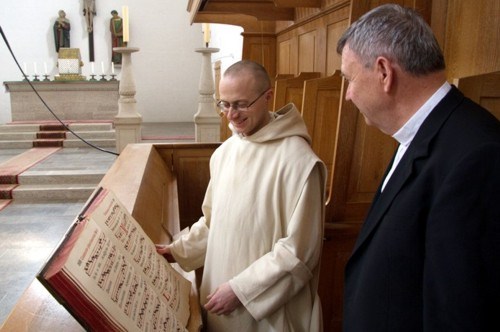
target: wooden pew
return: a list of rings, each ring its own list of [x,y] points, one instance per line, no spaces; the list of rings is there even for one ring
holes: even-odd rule
[[[300,110],[302,106],[303,91],[304,81],[310,79],[319,78],[321,74],[318,72],[301,72],[298,76],[291,78],[282,78],[276,79],[275,83],[274,94],[274,101],[273,110],[276,111],[290,102],[294,103],[296,107]]]
[[[172,234],[178,232],[180,228],[196,221],[201,215],[201,205],[209,177],[209,158],[219,144],[133,144],[127,146],[98,185],[111,190],[141,225],[154,243],[168,243]],[[7,319],[1,327],[0,331],[84,331],[76,321],[39,282],[36,278],[21,297]],[[188,331],[199,331],[202,326],[201,313],[198,298],[195,273],[185,273],[174,264],[185,277],[192,281],[193,285],[190,298],[191,316],[188,327]]]
[[[332,76],[308,80],[304,81],[303,98],[301,113],[310,135],[312,139],[312,148],[316,154],[321,158],[326,165],[328,171],[327,186],[327,204],[330,199],[334,157],[334,153],[336,150],[338,120],[341,101],[341,95],[342,79],[339,72],[335,72]]]
[[[495,72],[463,78],[453,80],[453,83],[468,97],[488,110],[500,120],[500,72]]]
[[[275,81],[281,79],[289,79],[294,77],[296,75],[290,74],[277,74],[275,77]]]

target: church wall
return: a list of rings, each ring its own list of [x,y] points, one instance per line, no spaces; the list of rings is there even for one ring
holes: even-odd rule
[[[142,114],[144,122],[192,122],[198,106],[198,87],[201,64],[201,56],[193,50],[204,46],[201,24],[190,24],[185,1],[126,0],[96,0],[97,14],[94,19],[95,74],[101,75],[101,61],[108,75],[111,70],[111,35],[109,28],[110,11],[116,9],[121,17],[122,5],[129,6],[130,28],[130,39],[129,46],[139,47],[140,51],[132,55],[133,70],[137,91],[136,98],[138,112]],[[82,74],[88,77],[91,73],[88,50],[88,38],[85,19],[82,13],[83,0],[77,1],[54,0],[50,1],[28,0],[1,0],[0,5],[0,24],[21,66],[26,63],[27,75],[33,75],[34,63],[36,61],[38,74],[44,74],[44,63],[47,64],[49,75],[57,75],[55,66],[57,59],[52,28],[60,9],[64,10],[71,23],[71,47],[80,49],[83,63]],[[0,40],[0,82],[21,80],[22,76],[10,54],[3,40]],[[10,99],[9,94],[3,88],[0,92],[0,124],[11,122]],[[116,65],[115,73],[120,74],[120,68]],[[236,55],[226,60],[235,60]],[[221,52],[213,57],[225,55]]]

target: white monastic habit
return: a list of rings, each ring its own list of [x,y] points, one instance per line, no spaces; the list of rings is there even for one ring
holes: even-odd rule
[[[321,304],[317,293],[320,257],[322,246],[326,171],[324,165],[310,148],[310,136],[296,107],[290,104],[270,115],[271,122],[251,136],[233,135],[214,152],[210,162],[211,177],[202,208],[204,216],[190,228],[190,232],[172,244],[172,254],[183,269],[191,270],[204,266],[200,295],[201,304],[205,305],[207,296],[219,286],[228,281],[242,303],[234,312],[227,316],[207,315],[208,331],[227,331],[266,331],[322,331]]]

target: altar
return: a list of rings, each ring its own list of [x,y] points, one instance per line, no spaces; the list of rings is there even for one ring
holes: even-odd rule
[[[101,81],[33,81],[31,83],[46,103],[61,120],[102,121],[113,121],[118,112],[119,86],[119,81]],[[13,122],[18,121],[22,122],[54,120],[53,116],[46,108],[30,86],[28,82],[24,81],[9,81],[4,83],[6,91],[10,93],[10,99],[12,119]]]

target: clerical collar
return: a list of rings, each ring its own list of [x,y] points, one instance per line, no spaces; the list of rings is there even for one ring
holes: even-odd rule
[[[422,124],[429,114],[451,89],[451,85],[447,82],[445,82],[419,109],[392,137],[396,140],[402,145],[407,147],[411,142]]]

